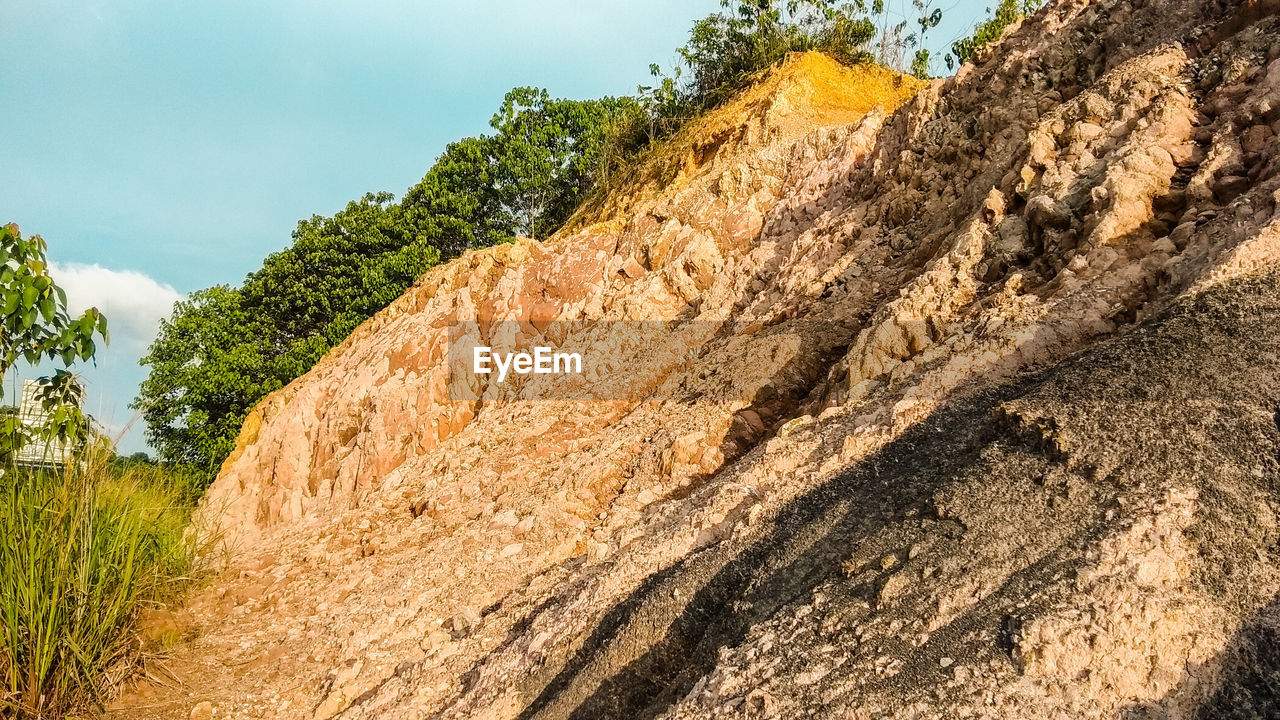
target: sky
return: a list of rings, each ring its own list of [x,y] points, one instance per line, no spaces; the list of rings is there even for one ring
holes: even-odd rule
[[[238,284],[269,253],[286,247],[298,219],[333,212],[368,191],[390,190],[398,196],[422,176],[449,141],[483,132],[506,90],[519,85],[545,86],[554,97],[585,98],[632,93],[648,76],[650,62],[670,66],[693,21],[719,8],[718,0],[577,1],[225,0],[206,2],[131,0],[0,2],[0,98],[6,110],[0,128],[0,223],[17,222],[25,234],[40,234],[48,241],[52,273],[66,290],[72,311],[97,306],[111,322],[112,342],[82,374],[88,387],[87,407],[120,441],[122,453],[146,449],[141,427],[127,407],[146,371],[136,363],[177,299],[214,283]],[[943,0],[944,19],[929,44],[939,46],[964,33],[991,3],[980,0]],[[14,382],[5,382],[6,403]],[[909,0],[890,0],[905,9]]]

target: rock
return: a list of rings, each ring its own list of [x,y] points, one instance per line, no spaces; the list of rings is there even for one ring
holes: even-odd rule
[[[350,660],[332,671],[333,680],[332,685],[335,687],[340,688],[349,684],[360,675],[364,665],[363,660]]]
[[[878,601],[881,606],[888,605],[900,597],[909,586],[914,582],[914,578],[904,571],[891,575],[882,586],[878,596]]]
[[[1229,175],[1220,178],[1214,186],[1214,194],[1221,203],[1228,203],[1249,188],[1251,184],[1248,178],[1235,175]]]
[[[781,437],[787,437],[792,435],[799,431],[803,428],[813,423],[814,418],[810,415],[805,415],[791,419],[784,424],[779,428],[778,435]]]
[[[621,269],[626,276],[632,279],[638,279],[646,273],[644,269],[633,257],[628,257],[624,262]]]
[[[468,635],[479,621],[479,616],[473,608],[466,607],[445,621],[443,627],[456,639],[464,637]]]
[[[287,640],[328,659],[333,651],[365,659],[361,673],[293,706],[345,713],[358,692],[365,716],[512,717],[542,713],[598,717],[854,716],[1049,718],[1174,713],[1240,695],[1235,663],[1274,626],[1274,472],[1279,308],[1271,183],[1277,143],[1257,126],[1275,121],[1280,65],[1258,65],[1278,43],[1274,24],[1239,3],[1061,1],[1022,19],[953,78],[924,84],[799,53],[673,137],[639,185],[617,189],[557,237],[476,250],[436,267],[310,371],[254,408],[200,511],[236,545],[282,559],[224,620],[211,617],[203,647],[225,665]],[[468,347],[520,348],[536,343],[584,350],[585,372],[496,378],[469,371]],[[291,665],[285,677],[233,685],[263,708],[274,691],[325,688],[323,672]],[[375,561],[350,562],[377,540]],[[382,685],[385,673],[431,656]],[[921,657],[948,670],[933,678]]]
[[[191,708],[189,715],[190,720],[212,720],[213,716],[213,707],[211,702],[207,701],[201,701]]]
[[[429,655],[437,651],[451,641],[454,638],[452,634],[441,629],[434,629],[427,634],[420,643],[421,649]]]
[[[1244,152],[1253,153],[1261,153],[1265,147],[1267,141],[1275,134],[1268,125],[1259,124],[1248,128],[1241,134],[1241,148]]]
[[[1178,249],[1183,249],[1196,231],[1196,223],[1192,221],[1179,224],[1170,234],[1170,239]]]
[[[337,690],[325,697],[316,708],[313,714],[313,720],[329,720],[338,715],[349,707],[353,698],[348,698],[341,690]]]
[[[1071,225],[1071,212],[1064,204],[1045,195],[1038,195],[1030,200],[1027,205],[1027,213],[1029,218],[1038,225],[1049,228],[1058,229],[1065,229]]]

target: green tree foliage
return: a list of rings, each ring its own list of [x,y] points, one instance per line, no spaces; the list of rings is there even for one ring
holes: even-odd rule
[[[444,256],[451,257],[471,248],[491,245],[506,241],[518,231],[516,221],[504,211],[498,188],[495,141],[492,137],[478,136],[451,143],[421,181],[407,191],[400,205],[406,223],[414,229],[417,237],[429,242]]]
[[[272,331],[269,337],[276,353],[285,351],[295,342],[317,335],[323,335],[331,324],[347,313],[360,313],[365,307],[361,269],[373,258],[380,258],[409,244],[412,240],[390,193],[375,193],[352,202],[332,217],[315,216],[299,222],[293,234],[293,244],[286,250],[268,255],[261,269],[248,275],[240,292],[244,305],[252,310],[256,320],[265,321]]]
[[[949,69],[969,61],[978,50],[999,39],[1006,28],[1020,18],[1037,10],[1042,4],[1043,0],[1002,0],[993,12],[989,9],[990,17],[976,27],[972,35],[952,43],[952,50],[946,57],[946,64]]]
[[[629,113],[636,102],[629,98],[606,98],[594,101],[552,100],[546,90],[522,86],[509,92],[490,124],[496,132],[492,144],[496,183],[500,204],[523,234],[536,238],[546,237],[568,219],[591,188],[608,128],[616,117]]]
[[[926,79],[930,77],[929,72],[930,50],[923,46],[927,43],[928,31],[940,24],[942,17],[941,9],[932,7],[933,0],[913,0],[913,5],[917,12],[916,21],[920,28],[919,43],[920,47],[914,55],[910,70],[912,75],[921,79]]]
[[[34,365],[43,361],[59,362],[66,368],[78,361],[91,361],[96,351],[95,335],[105,343],[109,341],[106,318],[94,308],[75,319],[66,312],[66,294],[49,276],[46,242],[38,234],[24,239],[17,226],[11,224],[0,228],[0,298],[3,302],[0,324],[0,377],[21,361]],[[79,410],[83,389],[70,371],[59,369],[52,376],[41,378],[40,400],[46,411],[46,425],[40,428],[25,427],[15,413],[0,417],[0,463],[6,464],[27,444],[37,439],[74,443],[87,440],[87,422]]]
[[[241,292],[224,285],[198,291],[176,305],[171,319],[162,322],[158,336],[141,362],[152,368],[140,388],[138,402],[148,429],[148,438],[163,462],[210,471],[233,449],[235,436],[251,404],[282,385],[271,362],[270,339],[261,334],[268,324],[246,312]]]

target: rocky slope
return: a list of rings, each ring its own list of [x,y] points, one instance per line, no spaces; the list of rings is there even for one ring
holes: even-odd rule
[[[1280,25],[1277,2],[1059,1],[1026,20],[976,63],[922,89],[879,70],[845,70],[818,56],[799,56],[684,133],[560,237],[476,252],[431,273],[317,366],[253,412],[204,509],[236,546],[232,573],[167,622],[190,620],[196,636],[119,703],[120,716],[548,718],[1174,717],[1275,714],[1280,536],[1280,217]],[[468,371],[475,344],[511,349],[542,343],[583,353],[586,373],[496,379]]]

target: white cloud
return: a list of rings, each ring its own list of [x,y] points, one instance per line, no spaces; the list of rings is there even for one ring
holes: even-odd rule
[[[138,271],[109,269],[96,264],[66,263],[51,263],[50,272],[54,279],[67,293],[68,311],[74,317],[90,307],[95,307],[107,317],[113,346],[117,345],[138,352],[150,344],[156,333],[160,320],[169,317],[175,302],[183,298],[174,288]]]

